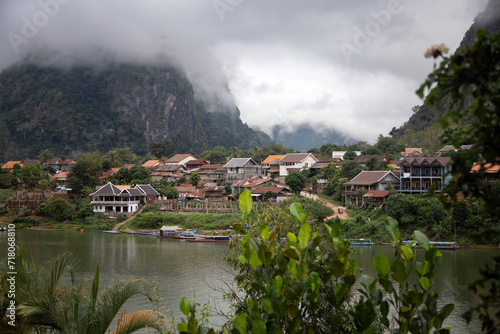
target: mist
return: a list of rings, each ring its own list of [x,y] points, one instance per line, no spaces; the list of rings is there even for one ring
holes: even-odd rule
[[[290,130],[302,124],[308,124],[323,131],[331,129],[358,139],[374,142],[379,134],[387,134],[393,126],[399,126],[410,117],[413,105],[422,104],[414,92],[432,70],[433,62],[423,57],[425,50],[433,44],[445,43],[452,51],[456,48],[477,14],[484,9],[487,0],[469,1],[465,0],[419,1],[402,0],[354,2],[325,0],[319,1],[287,0],[239,0],[187,1],[159,0],[132,1],[128,0],[1,0],[0,5],[0,71],[20,61],[31,61],[46,65],[69,67],[75,65],[104,66],[115,63],[161,64],[167,63],[181,68],[193,84],[197,98],[218,100],[232,109],[238,106],[243,121],[270,134],[273,126],[278,125]]]

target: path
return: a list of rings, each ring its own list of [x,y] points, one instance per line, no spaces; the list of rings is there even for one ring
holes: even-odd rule
[[[140,206],[138,210],[130,217],[124,221],[120,223],[118,223],[113,227],[112,231],[118,231],[118,230],[121,226],[125,224],[129,221],[133,219],[134,217],[142,212],[145,206]],[[126,231],[131,231],[127,228],[129,227],[126,227]]]
[[[338,217],[342,219],[349,219],[349,217],[344,207],[343,213],[338,213],[338,206],[335,205],[325,200],[314,194],[309,194],[311,193],[303,191],[300,193],[303,197],[307,198],[311,198],[314,200],[319,201],[323,204],[333,209],[335,213],[334,215],[329,217],[324,220],[334,219],[332,218]]]

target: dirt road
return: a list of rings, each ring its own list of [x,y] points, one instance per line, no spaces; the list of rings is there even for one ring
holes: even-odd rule
[[[311,198],[314,200],[319,201],[323,204],[330,207],[335,211],[334,215],[325,219],[326,220],[332,219],[336,217],[338,217],[342,219],[349,219],[349,217],[346,212],[347,211],[343,210],[343,213],[339,213],[338,208],[339,207],[325,200],[314,194],[312,194],[303,191],[300,195],[306,198]]]

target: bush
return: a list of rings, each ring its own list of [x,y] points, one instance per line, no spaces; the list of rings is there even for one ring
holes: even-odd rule
[[[40,204],[39,210],[43,213],[53,217],[56,221],[71,220],[75,214],[76,206],[70,203],[64,198],[56,198],[51,200],[47,201],[41,205]]]
[[[42,224],[42,222],[36,220],[31,218],[25,217],[15,217],[12,223],[18,227],[34,227]]]

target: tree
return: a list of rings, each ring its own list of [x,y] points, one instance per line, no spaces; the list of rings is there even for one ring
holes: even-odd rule
[[[191,174],[189,178],[189,183],[196,187],[197,187],[199,182],[201,179],[201,178],[198,173],[199,172],[195,172]]]
[[[42,164],[46,164],[46,162],[50,160],[52,156],[52,155],[50,151],[51,150],[45,149],[40,152],[40,153],[37,157],[41,162]]]
[[[70,170],[68,185],[72,190],[72,192],[76,194],[81,195],[81,191],[86,187],[95,187],[101,184],[100,177],[102,173],[102,158],[98,152],[83,154],[77,158],[77,162],[71,165]]]
[[[477,33],[477,39],[470,48],[465,48],[448,57],[443,55],[448,51],[443,45],[434,46],[427,51],[426,55],[435,58],[439,57],[443,58],[438,68],[428,76],[417,92],[421,99],[428,92],[425,102],[429,106],[445,101],[449,107],[445,114],[439,121],[442,128],[447,129],[452,125],[461,122],[468,124],[448,135],[448,139],[457,148],[464,144],[474,145],[472,149],[468,150],[468,159],[459,159],[453,162],[451,171],[453,179],[444,190],[441,197],[446,204],[449,195],[455,200],[458,193],[471,194],[484,199],[490,208],[500,207],[500,198],[492,195],[490,183],[485,181],[485,167],[484,163],[479,173],[470,173],[471,162],[496,163],[500,149],[500,112],[500,72],[498,68],[498,62],[500,50],[500,33],[489,34],[481,28]]]
[[[350,180],[352,179],[362,171],[362,167],[359,163],[354,160],[347,160],[342,162],[341,169],[340,173],[342,177],[346,178]]]
[[[379,164],[377,156],[372,156],[372,157],[368,159],[366,163],[366,167],[367,167],[369,171],[374,171],[379,170]]]
[[[160,194],[168,199],[174,199],[179,197],[179,193],[177,189],[175,187],[168,183],[162,183],[160,186],[156,187],[156,188]]]
[[[137,180],[140,182],[136,184],[145,184],[150,182],[151,176],[151,175],[147,168],[137,165],[133,165],[128,172],[127,183],[132,183],[132,180]]]
[[[272,190],[268,190],[264,195],[264,197],[267,201],[268,200],[273,197],[274,194]]]
[[[37,185],[41,178],[41,174],[39,169],[37,166],[33,165],[26,165],[20,169],[18,176],[24,186],[25,187],[31,189],[36,188]]]
[[[163,141],[159,142],[154,142],[150,144],[149,152],[158,158],[167,157],[169,157],[176,153],[176,148],[174,143],[170,141]]]
[[[112,168],[115,168],[122,165],[122,162],[119,156],[119,154],[117,150],[110,150],[108,153],[108,158],[111,163]]]
[[[42,213],[46,214],[53,217],[57,221],[71,220],[76,212],[76,206],[70,203],[64,198],[54,198],[42,204],[39,209]]]
[[[344,160],[355,160],[355,159],[357,155],[353,150],[349,150],[344,154],[343,159]]]
[[[307,182],[307,178],[305,176],[298,172],[290,172],[285,178],[285,184],[289,186],[291,190],[298,194],[299,193],[304,189]]]
[[[142,295],[152,301],[153,286],[143,279],[132,279],[118,282],[109,287],[99,290],[99,268],[96,269],[91,289],[87,289],[84,279],[77,276],[80,270],[80,261],[74,253],[67,252],[53,259],[47,267],[39,266],[26,259],[26,249],[22,248],[16,253],[16,263],[20,264],[17,270],[16,281],[16,310],[20,317],[22,332],[54,332],[78,334],[103,334],[111,332],[110,325],[126,301],[133,297]],[[158,319],[158,314],[153,311],[130,311],[121,313],[113,333],[131,333],[146,327],[154,328],[160,332],[166,330]],[[3,286],[7,286],[8,271],[6,266],[1,265],[0,270],[0,279]],[[71,278],[70,286],[61,285],[61,278],[65,273],[69,273]]]
[[[221,146],[216,146],[212,151],[208,150],[203,152],[201,156],[204,160],[208,161],[212,164],[225,164],[227,155],[225,147]]]

